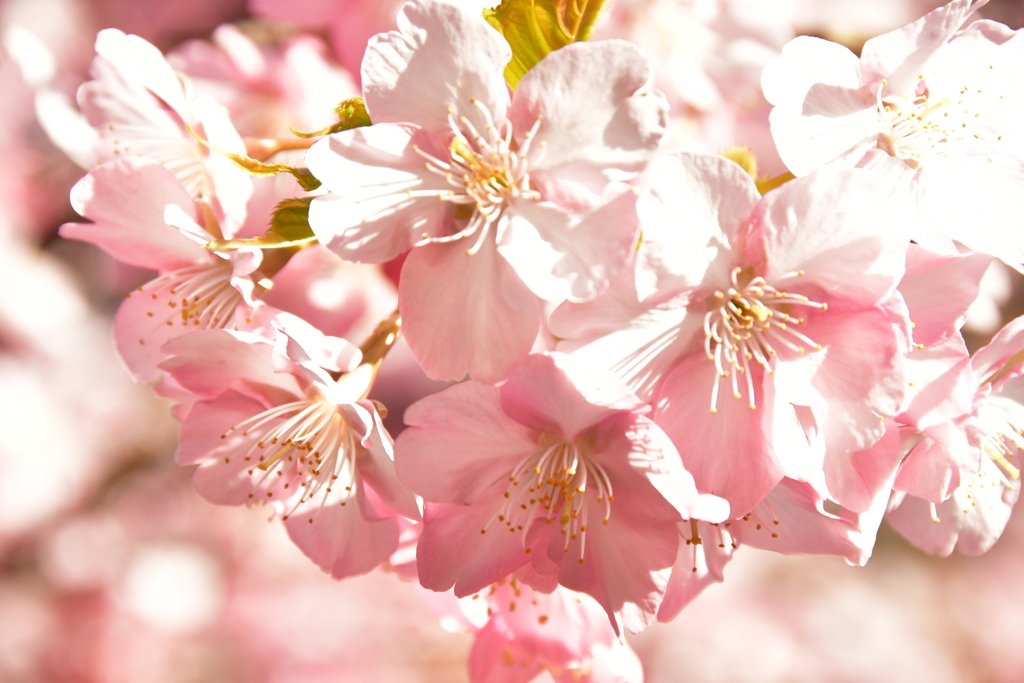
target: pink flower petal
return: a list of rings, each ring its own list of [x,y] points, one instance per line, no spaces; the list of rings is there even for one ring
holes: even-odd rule
[[[257,502],[269,502],[290,497],[291,493],[282,487],[285,482],[280,478],[257,468],[255,459],[246,459],[244,454],[254,447],[256,437],[248,437],[240,432],[231,432],[231,427],[263,411],[267,406],[251,398],[230,390],[211,401],[197,402],[182,425],[176,459],[179,465],[199,464],[192,479],[197,492],[207,501],[221,505],[239,505]]]
[[[180,80],[157,48],[139,36],[126,34],[116,29],[106,29],[99,32],[96,42],[96,51],[98,56],[118,66],[123,72],[128,80],[139,84],[152,93],[169,107],[183,120],[187,115],[185,99]]]
[[[538,116],[544,116],[537,134],[537,142],[544,141],[543,157],[530,165],[543,177],[545,173],[579,173],[581,168],[615,168],[638,171],[647,163],[663,136],[667,123],[667,104],[663,95],[649,87],[650,65],[641,50],[626,41],[604,40],[572,43],[548,54],[522,78],[516,90],[509,115],[518,139],[533,126]],[[535,142],[530,155],[539,148]]]
[[[914,324],[913,336],[915,343],[930,346],[956,333],[962,325],[968,309],[978,296],[981,279],[992,260],[991,256],[984,254],[972,254],[962,255],[934,253],[912,243],[907,252],[906,271],[899,285],[899,290],[905,301]]]
[[[703,340],[701,319],[688,313],[684,306],[661,309],[639,302],[632,288],[633,272],[624,271],[604,295],[591,302],[582,304],[564,303],[553,312],[549,321],[550,331],[559,338],[557,350],[570,353],[581,362],[612,369],[638,396],[649,398],[656,385],[682,355],[698,350],[697,335]]]
[[[636,410],[643,404],[614,376],[574,362],[572,358],[561,354],[533,354],[524,360],[500,389],[501,408],[510,418],[539,432],[551,432],[572,440],[582,431],[620,412]]]
[[[782,470],[774,455],[769,434],[764,426],[771,421],[766,413],[772,405],[770,385],[758,375],[754,388],[760,388],[758,410],[751,410],[745,400],[735,399],[725,390],[719,399],[717,412],[709,413],[711,390],[716,373],[715,364],[702,354],[694,354],[682,361],[665,380],[659,392],[661,398],[655,419],[677,447],[687,470],[693,475],[698,490],[728,499],[734,517],[743,515],[763,499],[782,477]]]
[[[594,437],[600,451],[595,456],[595,462],[604,464],[608,458],[621,458],[625,455],[634,470],[645,476],[648,481],[669,504],[673,506],[683,519],[697,519],[715,523],[724,521],[729,518],[729,506],[726,501],[715,496],[698,493],[692,476],[685,469],[678,452],[667,435],[653,422],[645,416],[632,413],[623,413],[602,421]]]
[[[956,546],[966,555],[979,555],[989,550],[1002,534],[1020,493],[1019,486],[1007,487],[1000,480],[1001,474],[996,472],[997,466],[987,457],[982,459],[982,470],[980,475],[968,484],[962,484],[948,500],[934,507],[924,500],[908,496],[885,516],[892,526],[913,544],[926,552],[947,557]]]
[[[499,481],[507,484],[508,475],[526,454],[538,449],[535,432],[506,416],[499,404],[499,389],[476,382],[466,382],[449,387],[410,406],[403,416],[408,428],[400,434],[395,444],[397,470],[402,481],[429,501],[467,505],[475,503],[486,490]]]
[[[644,630],[654,619],[664,593],[680,540],[677,530],[678,512],[657,494],[646,478],[634,470],[627,459],[602,456],[601,463],[614,483],[615,497],[606,523],[599,522],[598,515],[591,513],[586,533],[576,540],[566,540],[564,535],[551,532],[547,548],[548,557],[560,565],[559,583],[568,588],[591,595],[604,607],[618,634],[621,626],[634,633]],[[594,501],[588,501],[595,508],[601,507]]]
[[[724,258],[730,248],[743,254],[750,213],[761,197],[749,175],[734,162],[716,155],[678,154],[662,158],[653,164],[646,174],[651,191],[642,195],[636,204],[643,230],[642,241],[637,252],[636,287],[640,300],[678,295],[705,282],[728,281],[733,259]]]
[[[512,533],[502,524],[490,524],[496,519],[508,480],[498,482],[485,492],[475,504],[468,506],[426,502],[424,509],[424,525],[417,549],[417,568],[421,585],[436,592],[454,588],[457,596],[462,597],[473,594],[506,577],[531,559],[531,553],[544,551],[543,547],[524,546],[524,536],[512,529]]]
[[[858,530],[852,521],[825,512],[823,500],[810,484],[784,478],[763,503],[744,520],[733,522],[729,529],[742,544],[786,554],[813,554],[834,555],[846,558],[852,562],[859,564],[863,551],[852,539]]]
[[[868,449],[884,432],[881,416],[893,417],[901,410],[907,391],[901,342],[889,317],[877,308],[840,315],[827,313],[807,318],[803,331],[808,337],[825,348],[809,355],[808,363],[790,362],[779,363],[775,376],[775,384],[785,401],[818,409],[825,408],[827,414],[819,421],[828,448],[843,451],[856,451]]]
[[[888,81],[882,93],[908,94],[914,91],[923,68],[938,50],[944,46],[975,9],[985,4],[986,0],[972,4],[972,0],[953,0],[912,23],[900,28],[869,40],[864,44],[861,61],[866,75],[875,75]]]
[[[903,274],[909,234],[897,222],[887,203],[887,192],[876,175],[865,171],[852,169],[839,171],[824,171],[787,183],[768,194],[754,212],[748,249],[756,272],[781,291],[817,286],[828,293],[827,305],[860,308],[877,304],[891,295]]]
[[[905,492],[914,497],[937,504],[947,499],[954,489],[959,486],[961,468],[970,471],[976,471],[980,465],[979,449],[976,444],[972,445],[963,427],[947,423],[933,426],[923,434],[916,434],[915,430],[908,428],[904,441],[914,440],[918,442],[903,446],[907,451],[904,459],[900,466],[894,486],[897,491]]]
[[[526,285],[539,297],[554,302],[591,300],[607,289],[610,279],[632,258],[639,228],[636,212],[636,195],[624,185],[619,194],[581,218],[573,216],[560,207],[550,203],[518,202],[508,210],[500,226],[497,239],[499,253],[509,262]]]
[[[369,114],[375,123],[412,122],[437,135],[450,131],[448,112],[451,107],[472,120],[479,130],[483,129],[484,122],[471,99],[479,100],[497,122],[503,120],[509,99],[503,76],[504,67],[511,57],[511,50],[502,36],[479,16],[453,4],[429,0],[418,0],[404,5],[398,16],[398,30],[378,35],[371,39],[362,63],[363,92]]]
[[[906,357],[906,372],[908,383],[907,403],[898,421],[924,430],[933,426],[948,423],[970,413],[977,385],[971,369],[971,361],[962,337],[957,333],[944,341],[931,347],[915,350]]]
[[[874,94],[862,81],[859,58],[846,47],[817,38],[801,36],[787,44],[778,58],[765,66],[762,77],[762,85],[766,99],[775,106],[770,115],[771,132],[784,163],[795,175],[802,177],[836,158],[875,146],[880,127]]]
[[[274,372],[274,346],[265,339],[248,333],[223,330],[201,330],[169,342],[163,349],[171,358],[160,365],[162,369],[170,374],[182,387],[201,397],[212,398],[228,389],[234,389],[245,395],[261,399],[268,405],[278,405],[292,401],[304,395],[304,387],[300,387],[293,374]]]
[[[460,379],[467,374],[480,381],[496,382],[505,378],[515,364],[528,354],[540,329],[541,317],[540,302],[521,281],[508,263],[499,256],[492,243],[485,243],[477,253],[468,256],[464,243],[460,242],[425,245],[412,251],[404,265],[399,286],[404,329],[409,347],[427,375],[433,379]]]
[[[139,157],[127,157],[97,166],[73,187],[70,200],[74,209],[93,223],[69,223],[62,226],[60,232],[64,238],[83,240],[97,245],[119,261],[156,270],[171,270],[202,261],[208,258],[200,246],[163,221],[165,208],[169,203],[178,206],[189,215],[195,215],[194,201],[172,173],[155,161]]]
[[[387,508],[410,519],[419,520],[421,516],[415,495],[398,480],[393,459],[393,443],[372,403],[364,401],[354,405],[342,407],[345,412],[355,410],[357,406],[365,412],[369,412],[373,421],[373,426],[364,440],[365,451],[361,453],[357,461],[359,475]]]
[[[1004,369],[1010,370],[1015,365],[1019,364],[1018,355],[1024,348],[1024,315],[1011,321],[998,331],[989,344],[975,352],[971,361],[973,373],[979,385],[986,381],[990,381],[992,376]],[[1005,367],[1011,362],[1011,367]]]
[[[162,348],[166,342],[196,331],[194,326],[183,320],[182,313],[177,303],[172,307],[172,297],[165,288],[152,288],[148,285],[131,292],[118,309],[113,322],[114,339],[120,355],[132,376],[139,382],[146,383],[159,380],[164,374],[156,366],[169,356]],[[225,314],[234,318],[235,310]]]
[[[902,456],[900,445],[899,430],[893,421],[887,420],[885,434],[870,448],[858,452],[846,453],[826,453],[824,472],[826,484],[831,498],[852,512],[866,512],[881,493],[887,495]]]
[[[336,580],[365,573],[380,565],[393,553],[398,544],[399,529],[395,519],[378,517],[366,499],[366,492],[358,480],[351,496],[330,496],[324,501],[310,502],[296,509],[284,522],[290,538],[306,556]]]
[[[333,194],[315,198],[310,207],[310,225],[321,242],[347,261],[381,263],[396,257],[427,236],[435,236],[445,227],[453,209],[452,205],[439,201],[437,196],[412,196],[413,191],[441,191],[449,188],[444,178],[425,169],[425,159],[414,150],[418,147],[431,154],[447,157],[447,151],[432,137],[414,125],[378,124],[341,132],[323,139],[312,146],[306,155],[306,163],[312,172]]]
[[[710,585],[724,581],[724,566],[731,560],[734,550],[738,547],[725,525],[711,524],[704,522],[680,523],[680,533],[683,540],[680,544],[677,556],[666,591],[658,612],[658,621],[666,623],[676,618],[681,611]],[[698,531],[695,538],[693,531],[694,527]]]

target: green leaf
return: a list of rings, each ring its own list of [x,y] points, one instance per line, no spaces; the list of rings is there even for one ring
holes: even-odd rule
[[[482,11],[484,19],[503,35],[512,48],[512,59],[506,67],[504,75],[509,87],[514,89],[523,75],[549,53],[572,42],[589,40],[605,0],[502,0],[500,6]]]
[[[233,162],[238,167],[255,176],[269,176],[284,172],[292,174],[296,179],[302,190],[311,191],[317,189],[322,184],[308,170],[291,166],[286,164],[268,164],[244,155],[231,152],[206,140],[195,133],[192,129],[188,127],[190,134],[203,145]]]
[[[216,240],[207,244],[205,248],[216,251],[228,251],[244,247],[254,247],[265,249],[303,248],[316,242],[316,238],[309,225],[309,206],[312,198],[291,198],[283,200],[276,206],[271,219],[270,226],[263,236],[255,238],[223,240]]]
[[[314,132],[301,132],[294,129],[290,129],[293,134],[301,138],[312,138],[331,134],[358,127],[369,126],[371,122],[362,97],[355,97],[343,101],[334,109],[339,118],[339,122]]]

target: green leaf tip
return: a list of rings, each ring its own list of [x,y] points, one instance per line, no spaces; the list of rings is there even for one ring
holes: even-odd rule
[[[368,126],[372,124],[366,109],[363,97],[354,97],[341,102],[334,110],[339,118],[338,122],[314,132],[301,132],[294,129],[290,129],[293,134],[301,138],[310,138],[324,136],[358,127]]]
[[[506,67],[504,75],[509,87],[514,89],[523,75],[549,53],[573,42],[589,40],[601,10],[606,0],[502,0],[497,7],[483,10],[483,18],[504,36],[512,49],[512,59]]]
[[[189,133],[198,141],[212,151],[228,159],[241,169],[253,175],[261,177],[275,175],[282,172],[290,173],[295,178],[302,189],[310,192],[320,187],[321,183],[308,170],[291,166],[286,164],[266,164],[243,154],[231,152],[206,140],[194,132],[191,127],[186,125]]]
[[[312,198],[291,198],[281,201],[275,208],[272,215],[269,228],[263,236],[254,238],[223,240],[216,240],[207,244],[205,248],[216,251],[228,251],[245,247],[254,247],[264,249],[301,249],[316,242],[316,238],[309,224],[309,208]]]

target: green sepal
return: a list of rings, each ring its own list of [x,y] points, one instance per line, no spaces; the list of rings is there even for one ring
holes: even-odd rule
[[[303,248],[318,241],[309,225],[309,208],[312,197],[305,198],[291,198],[283,200],[274,208],[269,227],[263,236],[254,238],[223,240],[215,240],[205,245],[206,249],[217,251],[228,251],[245,247],[254,247],[265,249]]]
[[[292,174],[302,189],[310,192],[320,187],[321,182],[305,169],[295,167],[285,164],[268,164],[244,155],[231,152],[206,140],[197,134],[186,124],[187,129],[194,138],[209,149],[232,161],[235,165],[252,175],[263,177],[285,172]]]
[[[298,137],[306,139],[328,135],[353,128],[373,125],[366,110],[363,98],[355,97],[343,101],[334,109],[339,118],[338,122],[315,132],[302,132],[291,128],[291,132]]]
[[[483,18],[504,36],[512,49],[512,58],[504,72],[506,82],[513,91],[524,74],[549,53],[572,42],[589,40],[605,0],[502,0],[498,7],[483,10]]]

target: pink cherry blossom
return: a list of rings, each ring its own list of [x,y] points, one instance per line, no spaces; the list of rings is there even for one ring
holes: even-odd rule
[[[97,56],[90,69],[93,79],[82,85],[78,94],[79,105],[88,122],[97,131],[96,160],[98,164],[124,156],[142,156],[156,160],[171,170],[195,199],[203,199],[220,210],[229,230],[235,230],[245,219],[245,205],[253,191],[248,176],[219,154],[209,152],[187,130],[186,125],[212,143],[232,152],[245,154],[245,146],[229,120],[225,109],[209,97],[192,98],[186,77],[174,71],[157,48],[139,37],[108,28],[98,34],[96,44]]]
[[[972,410],[977,387],[967,348],[959,330],[965,319],[969,307],[977,296],[982,276],[992,257],[981,254],[935,254],[913,243],[907,253],[907,270],[899,287],[914,325],[913,332],[915,347],[906,359],[908,394],[904,411],[896,417],[902,428],[904,458],[896,482],[896,489],[938,503],[945,499],[958,484],[960,468],[977,468],[977,456],[972,454],[966,442],[967,436],[959,425]]]
[[[864,171],[826,172],[786,184],[760,199],[752,181],[739,167],[720,157],[681,155],[659,164],[649,199],[640,205],[644,236],[632,281],[592,303],[563,305],[552,315],[551,330],[564,341],[559,347],[615,371],[659,406],[655,418],[673,438],[699,489],[728,498],[736,514],[749,511],[785,476],[810,482],[820,479],[823,456],[813,454],[805,438],[777,448],[771,432],[778,421],[812,423],[824,449],[837,454],[865,450],[885,432],[879,417],[894,417],[904,401],[903,358],[910,342],[905,308],[894,293],[903,271],[906,236],[879,205],[885,196],[875,175]],[[805,413],[797,421],[793,406],[802,406]]]
[[[375,125],[339,133],[317,143],[307,154],[307,165],[331,192],[313,202],[309,220],[320,241],[347,260],[385,262],[412,248],[399,288],[408,343],[430,377],[455,380],[467,374],[485,381],[498,381],[529,351],[540,329],[542,301],[585,300],[595,297],[631,256],[637,232],[634,192],[610,177],[626,178],[643,169],[664,128],[664,98],[647,86],[649,66],[637,49],[621,40],[573,44],[549,54],[521,80],[511,101],[502,74],[511,48],[480,16],[435,0],[406,4],[399,17],[400,30],[375,37],[363,62],[364,99]]]
[[[633,632],[642,629],[653,619],[680,541],[676,525],[683,519],[723,520],[729,513],[724,501],[712,496],[699,495],[667,437],[643,414],[648,409],[611,376],[577,367],[562,355],[529,355],[501,388],[471,382],[455,385],[412,406],[404,416],[409,427],[397,440],[397,464],[402,480],[425,499],[424,528],[418,551],[419,580],[425,587],[442,591],[454,586],[458,597],[472,594],[529,563],[540,575],[556,575],[560,585],[594,596],[619,628],[620,623]]]
[[[589,596],[558,587],[549,593],[537,591],[513,576],[468,597],[457,599],[451,593],[424,595],[426,600],[450,630],[471,631],[475,635],[469,661],[470,680],[474,683],[526,683],[546,671],[558,683],[639,683],[644,679],[639,661],[627,644],[616,637],[602,608]]]
[[[162,376],[156,366],[165,357],[160,348],[165,342],[195,329],[260,327],[263,314],[274,314],[268,306],[257,316],[259,287],[254,279],[261,262],[261,251],[252,247],[221,254],[202,248],[215,237],[198,225],[197,205],[171,172],[158,163],[144,157],[127,157],[95,167],[71,190],[73,207],[92,223],[67,223],[60,229],[63,237],[91,242],[124,263],[160,271],[160,276],[130,293],[120,307],[114,325],[118,350],[133,376],[140,382],[156,381]]]
[[[1024,446],[1020,433],[1024,420],[1024,377],[1021,373],[1024,344],[1024,320],[1018,318],[1003,328],[988,345],[974,354],[970,361],[970,369],[976,389],[969,413],[950,423],[907,435],[907,454],[895,487],[901,492],[894,497],[887,518],[893,526],[915,544],[932,554],[949,555],[956,546],[965,554],[976,555],[987,551],[1001,535],[1019,494],[1020,465],[1018,455]]]
[[[895,193],[914,199],[917,210],[914,238],[923,243],[954,239],[972,249],[995,255],[1015,267],[1024,259],[1024,247],[1019,238],[1016,218],[1024,208],[1020,189],[1024,180],[1024,151],[1019,124],[1024,104],[1017,82],[1024,53],[1024,39],[1003,25],[985,20],[966,23],[981,2],[955,0],[909,25],[867,41],[860,59],[846,48],[817,38],[799,37],[785,47],[781,57],[764,68],[763,85],[767,99],[776,106],[771,116],[772,131],[784,162],[799,177],[826,164],[869,167],[887,178]]]
[[[360,354],[350,345],[308,335],[304,343],[312,356],[287,337],[288,356],[275,344],[261,337],[240,332],[209,330],[179,338],[164,347],[171,356],[162,366],[183,389],[192,393],[196,400],[184,422],[176,458],[180,465],[198,465],[192,478],[199,494],[211,502],[224,505],[273,502],[295,544],[317,564],[336,578],[365,573],[387,559],[397,549],[399,534],[395,514],[419,518],[416,500],[394,477],[391,441],[373,404],[365,398],[374,373],[368,365],[356,367]],[[315,358],[332,358],[331,371],[347,371],[336,382]]]

